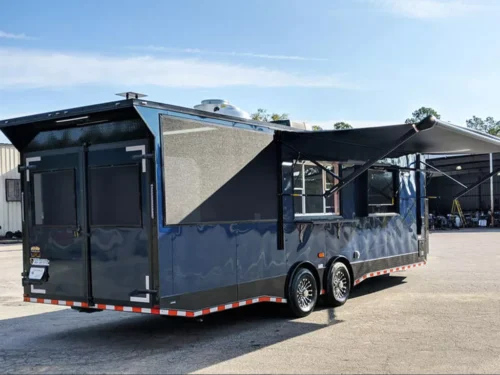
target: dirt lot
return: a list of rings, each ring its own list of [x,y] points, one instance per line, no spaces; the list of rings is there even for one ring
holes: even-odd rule
[[[67,308],[21,302],[22,290],[20,286],[21,254],[19,245],[2,245],[0,249],[0,373],[39,373],[335,373],[500,373],[500,231],[485,230],[480,232],[459,231],[431,234],[431,255],[427,266],[409,272],[366,281],[359,286],[345,306],[334,310],[320,309],[307,318],[294,320],[282,317],[279,305],[253,306],[210,316],[201,323],[195,321],[119,312],[78,313]]]

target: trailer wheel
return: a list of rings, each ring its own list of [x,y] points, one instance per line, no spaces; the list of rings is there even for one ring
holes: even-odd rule
[[[326,299],[329,306],[337,307],[343,305],[347,300],[349,296],[351,288],[351,277],[346,265],[341,262],[336,262],[331,266],[328,274],[327,283]]]
[[[310,314],[313,310],[316,304],[318,297],[318,289],[315,277],[307,268],[299,268],[294,274],[293,279],[292,277],[288,291],[288,298],[290,310],[295,317],[304,317]]]

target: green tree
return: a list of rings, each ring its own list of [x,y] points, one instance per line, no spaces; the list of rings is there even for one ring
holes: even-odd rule
[[[338,122],[333,125],[333,126],[335,130],[341,130],[348,129],[352,129],[353,127],[349,124],[345,122]]]
[[[320,126],[316,125],[313,125],[312,128],[313,131],[319,131],[323,130]]]
[[[467,127],[473,129],[493,135],[497,136],[500,135],[500,121],[495,121],[494,117],[488,117],[484,120],[481,118],[474,116],[473,115],[472,119],[467,119],[466,122]]]
[[[437,113],[437,111],[432,108],[428,107],[421,107],[413,112],[411,118],[406,119],[405,123],[408,124],[418,123],[419,122],[425,118],[430,115],[432,115],[438,119],[440,119],[441,116]]]
[[[270,115],[269,115],[265,109],[259,108],[255,113],[251,114],[252,119],[254,120],[266,122],[272,121],[285,120],[289,119],[289,115],[285,113],[281,114],[274,113]]]

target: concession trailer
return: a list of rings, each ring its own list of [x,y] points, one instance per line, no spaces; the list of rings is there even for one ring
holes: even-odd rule
[[[23,261],[22,280],[25,301],[61,305],[87,312],[110,310],[193,317],[261,302],[287,303],[294,316],[306,316],[322,297],[331,307],[345,304],[352,288],[368,278],[425,266],[429,249],[427,213],[425,154],[469,154],[500,152],[500,139],[429,117],[418,123],[345,130],[311,131],[294,127],[290,121],[259,122],[240,117],[152,102],[131,93],[123,100],[0,121],[0,128],[20,153],[23,236]]]

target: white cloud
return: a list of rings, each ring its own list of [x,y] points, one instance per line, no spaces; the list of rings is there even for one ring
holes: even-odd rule
[[[10,33],[0,30],[0,38],[12,39],[21,40],[27,40],[32,39],[32,38],[23,33],[21,34],[16,34]]]
[[[490,10],[494,8],[498,9],[490,3],[480,0],[364,0],[395,14],[411,18],[424,19],[445,18],[457,16],[463,16],[467,15],[471,12],[482,10]]]
[[[128,88],[134,85],[150,85],[164,87],[209,88],[227,86],[288,87],[305,87],[357,89],[358,85],[345,81],[340,74],[322,75],[308,75],[261,67],[235,64],[211,62],[195,59],[158,58],[149,56],[137,57],[117,57],[92,54],[82,54],[0,48],[0,89],[13,88],[53,88],[80,85],[113,85]]]
[[[139,46],[129,47],[130,49],[154,52],[169,52],[189,54],[205,55],[226,56],[245,57],[266,59],[279,60],[311,61],[328,61],[328,59],[322,58],[291,55],[283,55],[267,54],[248,52],[238,52],[234,51],[230,52],[213,51],[194,48],[177,48],[158,46],[150,45],[148,46]]]

